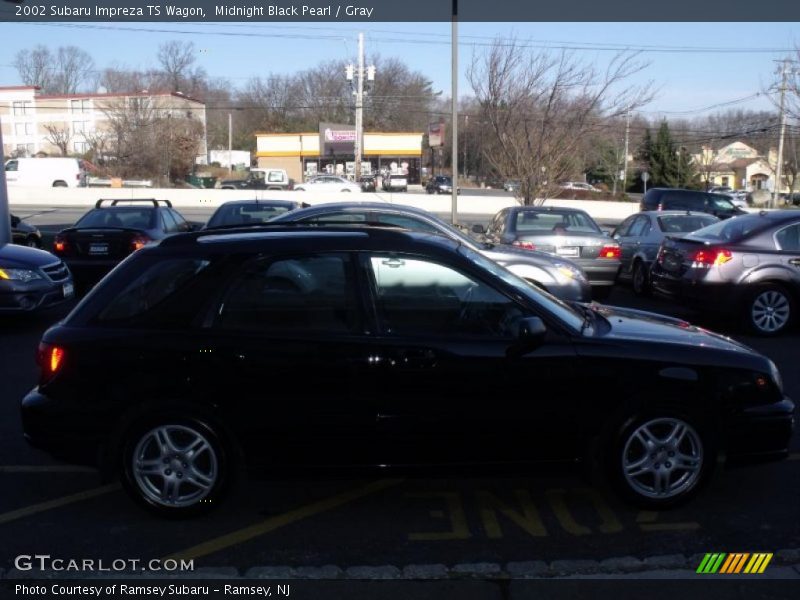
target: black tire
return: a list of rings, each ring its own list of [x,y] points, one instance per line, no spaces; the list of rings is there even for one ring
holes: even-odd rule
[[[633,266],[631,278],[631,283],[634,294],[638,296],[646,297],[651,295],[651,289],[648,270],[641,260],[636,260]]]
[[[352,191],[349,189],[342,189],[341,192],[345,192],[349,193]]]
[[[52,187],[68,187],[66,182],[61,180],[58,180],[53,182]]]
[[[42,249],[42,245],[39,239],[34,235],[28,235],[25,241],[25,245],[29,247]]]
[[[129,430],[124,439],[120,458],[123,487],[135,502],[150,512],[165,518],[184,518],[196,516],[214,510],[220,503],[232,481],[231,454],[213,427],[203,420],[192,417],[167,415],[143,421]],[[164,498],[168,483],[174,486],[179,498]],[[140,466],[152,466],[152,473],[135,467],[138,458]],[[193,445],[199,445],[200,449],[194,453],[190,452]],[[166,439],[160,432],[166,431]],[[159,493],[159,483],[163,486]]]
[[[295,186],[294,191],[304,191],[306,190],[302,187],[296,187]]]
[[[767,337],[782,334],[792,325],[796,312],[796,303],[790,292],[779,284],[769,283],[760,285],[748,295],[745,304],[745,321],[750,331],[758,335]]]
[[[426,188],[426,190],[427,194],[431,195],[434,194],[434,190],[431,188]]]
[[[697,494],[708,481],[717,463],[717,450],[715,438],[702,420],[675,409],[656,408],[624,420],[609,441],[605,450],[606,471],[610,482],[618,494],[630,503],[645,509],[665,509],[675,507],[688,501]],[[669,489],[659,492],[657,488],[665,486]],[[651,435],[644,435],[642,431],[649,431]],[[675,433],[673,441],[668,437]]]

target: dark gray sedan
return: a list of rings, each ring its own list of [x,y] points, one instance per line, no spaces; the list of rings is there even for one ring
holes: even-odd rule
[[[594,298],[601,299],[607,298],[616,279],[620,263],[620,245],[609,237],[585,211],[570,208],[518,206],[506,208],[497,213],[484,233],[485,242],[517,247],[528,251],[537,250],[571,260],[580,266],[587,274]]]
[[[412,230],[439,234],[455,240],[493,260],[527,281],[563,300],[585,302],[591,300],[591,290],[585,274],[581,268],[568,259],[554,257],[542,252],[530,252],[509,246],[499,247],[492,244],[479,242],[428,212],[413,207],[394,204],[361,202],[351,203],[337,202],[285,213],[273,219],[270,223],[291,222],[340,224],[345,223],[370,223],[397,226]]]
[[[665,237],[670,236],[678,236],[695,231],[719,221],[717,217],[709,214],[684,211],[647,211],[632,215],[623,221],[611,235],[619,243],[621,250],[621,265],[617,279],[631,281],[634,292],[638,295],[647,295],[650,291],[650,281],[649,274],[651,266]]]
[[[220,205],[207,222],[205,229],[225,227],[233,227],[262,224],[286,212],[309,206],[308,204],[296,201],[278,200],[264,200],[252,199],[248,200],[229,201]]]

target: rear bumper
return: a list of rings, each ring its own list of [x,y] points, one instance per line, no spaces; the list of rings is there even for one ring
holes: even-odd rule
[[[89,259],[70,259],[68,258],[63,260],[67,265],[72,273],[75,280],[80,283],[95,283],[101,279],[124,259],[114,259],[110,260],[106,259],[95,260]]]
[[[587,260],[571,259],[584,270],[591,286],[610,286],[615,283],[620,266],[620,261],[607,259]]]
[[[741,304],[741,297],[742,291],[746,286],[736,286],[729,283],[711,283],[704,280],[693,280],[685,278],[673,278],[654,269],[651,273],[651,288],[659,294],[676,300],[681,303],[694,308],[712,308],[715,312],[734,313]]]
[[[729,464],[746,464],[779,460],[789,455],[789,446],[793,431],[795,406],[791,399],[784,397],[780,403],[747,408],[730,423],[727,429],[725,444]]]

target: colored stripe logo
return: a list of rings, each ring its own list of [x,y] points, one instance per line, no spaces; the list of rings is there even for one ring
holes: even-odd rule
[[[763,573],[773,557],[773,553],[706,553],[696,571],[699,574],[759,574]]]

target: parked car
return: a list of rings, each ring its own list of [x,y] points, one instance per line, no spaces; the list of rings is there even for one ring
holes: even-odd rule
[[[727,186],[713,186],[706,190],[710,193],[717,193],[729,195],[734,191],[731,187]]]
[[[356,223],[401,227],[416,231],[439,234],[459,242],[491,259],[527,281],[563,300],[587,302],[591,300],[591,289],[585,274],[581,268],[571,261],[542,252],[521,250],[517,248],[477,242],[466,234],[430,213],[413,207],[386,203],[338,203],[324,204],[284,214],[275,219],[274,223],[296,222],[305,224],[328,225]]]
[[[298,191],[331,192],[351,192],[360,193],[362,190],[361,185],[352,182],[343,177],[332,175],[320,175],[311,178],[303,183],[295,185],[294,189]]]
[[[74,295],[74,287],[71,274],[62,261],[50,253],[39,249],[12,244],[0,245],[0,313],[9,312],[31,312],[53,307],[71,299]]]
[[[42,248],[42,235],[38,228],[23,221],[23,219],[11,214],[10,219],[12,238],[13,243],[36,248]]]
[[[612,233],[612,237],[619,243],[621,251],[621,264],[617,279],[631,281],[634,292],[638,295],[647,295],[650,291],[650,281],[649,274],[651,266],[657,255],[661,244],[666,236],[678,236],[695,231],[719,221],[718,217],[705,213],[693,213],[689,211],[648,211],[632,215],[623,221]]]
[[[749,204],[748,198],[750,194],[744,190],[737,190],[723,194],[730,198],[732,203],[737,207],[742,209],[746,209]]]
[[[82,187],[86,185],[87,177],[84,161],[76,158],[60,157],[44,157],[42,158],[15,158],[6,161],[4,167],[7,182],[9,186],[56,187]]]
[[[205,229],[240,226],[256,225],[264,223],[286,212],[309,206],[305,203],[296,201],[276,200],[265,200],[251,199],[225,202],[218,207],[206,223]]]
[[[453,185],[451,176],[440,176],[442,175],[431,178],[427,183],[425,189],[428,194],[444,194],[442,193],[452,194]],[[456,192],[460,194],[460,189]]]
[[[762,335],[775,335],[786,331],[795,319],[800,296],[800,211],[762,211],[717,223],[678,238],[665,238],[651,272],[653,290],[706,311],[740,316],[753,332]]]
[[[247,172],[247,177],[237,179],[231,178],[217,181],[215,187],[223,189],[256,190],[264,190],[285,191],[293,189],[294,181],[288,177],[287,170],[274,168],[254,168]]]
[[[408,181],[407,180],[407,174],[392,173],[383,177],[382,186],[382,190],[389,192],[407,192]]]
[[[359,179],[362,191],[363,192],[375,192],[377,188],[377,180],[375,175],[364,175]]]
[[[186,221],[174,208],[169,200],[141,199],[100,199],[95,207],[82,216],[74,225],[59,232],[54,238],[54,253],[65,261],[80,286],[93,284],[131,253],[154,241],[160,240],[170,235],[194,230],[196,226]]]
[[[716,194],[694,190],[671,188],[650,188],[643,197],[640,206],[640,211],[676,210],[698,212],[705,212],[724,219],[746,213],[746,211],[734,205],[730,197],[722,194]]]
[[[545,252],[569,259],[579,265],[586,273],[592,288],[593,297],[601,300],[607,298],[616,279],[620,263],[620,248],[618,243],[603,232],[597,224],[585,211],[567,208],[518,206],[503,209],[497,213],[483,234],[485,241],[495,244]],[[482,232],[480,226],[476,232]]]
[[[506,180],[503,185],[503,189],[508,192],[516,193],[520,190],[521,184],[518,180]]]
[[[588,183],[582,182],[575,182],[570,181],[566,182],[563,182],[558,185],[563,189],[572,190],[579,190],[593,192],[600,192],[601,190]]]
[[[262,226],[259,230],[204,231],[168,239],[137,252],[107,278],[64,320],[45,332],[39,349],[40,381],[21,401],[23,430],[28,443],[74,462],[99,460],[104,478],[119,473],[126,491],[143,506],[163,516],[189,515],[216,508],[242,468],[326,466],[390,467],[394,465],[589,460],[603,466],[617,490],[627,499],[654,510],[690,500],[708,479],[722,454],[730,461],[750,457],[765,460],[787,457],[795,406],[785,394],[774,362],[739,343],[672,318],[607,306],[562,303],[460,243],[435,235],[385,228],[345,227],[335,228]],[[288,385],[264,385],[271,372]]]

